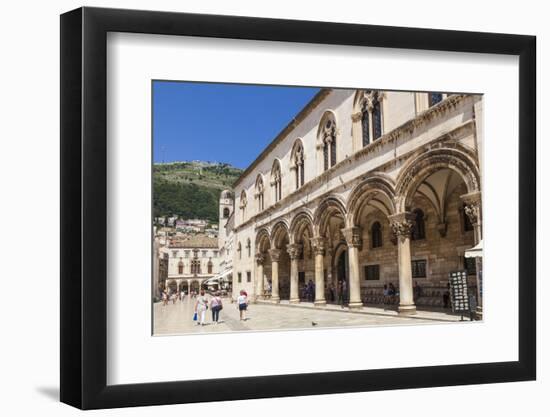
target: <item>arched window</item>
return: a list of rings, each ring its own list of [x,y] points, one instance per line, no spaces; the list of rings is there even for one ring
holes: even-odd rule
[[[304,152],[302,142],[298,139],[295,143],[292,151],[291,160],[291,169],[295,171],[295,185],[296,189],[297,189],[304,185]]]
[[[178,274],[181,275],[183,274],[183,271],[184,265],[182,261],[181,260],[178,264]]]
[[[430,107],[433,106],[442,101],[443,97],[443,95],[442,93],[438,93],[430,92],[432,93],[428,93],[429,105]]]
[[[240,198],[241,219],[242,222],[246,221],[245,220],[246,215],[247,197],[246,192],[244,189],[241,193]]]
[[[255,195],[257,199],[258,203],[258,212],[260,212],[264,210],[264,185],[263,180],[261,175],[258,175],[256,180],[256,184],[255,186],[256,190],[256,194]]]
[[[377,93],[373,97],[372,115],[373,131],[373,140],[379,139],[382,135],[382,120],[381,107],[381,103]]]
[[[274,201],[277,202],[282,198],[281,175],[281,169],[280,164],[278,160],[275,160],[275,161],[272,168],[271,177],[272,181],[271,182],[272,187],[273,185],[274,195]]]
[[[251,243],[250,239],[247,239],[247,245],[246,243],[247,252],[247,256],[250,257],[251,255]]]
[[[239,259],[242,259],[242,246],[240,242],[238,244],[237,250]]]
[[[212,274],[213,266],[213,264],[211,260],[209,260],[207,266],[207,268],[208,274]]]
[[[372,248],[375,248],[382,247],[383,244],[382,239],[382,231],[380,222],[377,221],[372,224],[371,229],[371,236]]]
[[[227,207],[223,209],[223,218],[225,218],[225,219],[229,217],[230,212],[229,207],[228,209]]]
[[[369,120],[370,116],[368,110],[366,106],[363,107],[361,122],[362,132],[362,143],[363,147],[368,145],[370,142],[370,125]]]
[[[424,212],[420,209],[413,210],[414,220],[414,224],[412,232],[412,240],[418,240],[425,239],[425,219]]]
[[[323,168],[326,170],[335,165],[337,161],[336,143],[337,139],[336,131],[336,123],[334,115],[332,112],[326,112],[320,123],[318,135],[318,140],[323,150]]]
[[[191,274],[201,274],[201,267],[200,260],[196,258],[192,260],[191,261]]]

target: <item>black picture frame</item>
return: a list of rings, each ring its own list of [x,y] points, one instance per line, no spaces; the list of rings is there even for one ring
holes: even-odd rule
[[[338,393],[532,380],[536,378],[536,111],[536,38],[532,36],[288,20],[146,11],[93,8],[84,7],[61,15],[61,348],[61,401],[82,409],[90,409]],[[106,277],[107,255],[107,124],[106,95],[107,91],[106,50],[108,32],[121,32],[277,41],[514,55],[519,57],[519,207],[519,361],[507,362],[282,375],[107,386],[107,288]]]

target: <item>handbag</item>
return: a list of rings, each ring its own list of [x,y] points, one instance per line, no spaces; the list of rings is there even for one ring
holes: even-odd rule
[[[195,312],[193,316],[193,321],[197,321],[198,317],[197,312]]]

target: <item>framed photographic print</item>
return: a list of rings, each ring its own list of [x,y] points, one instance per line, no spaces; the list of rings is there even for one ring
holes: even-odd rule
[[[535,38],[528,36],[114,9],[83,8],[61,15],[61,243],[61,401],[83,409],[211,401],[531,380],[536,376],[535,257]]]

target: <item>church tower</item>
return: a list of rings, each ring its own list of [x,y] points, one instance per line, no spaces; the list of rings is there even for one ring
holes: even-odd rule
[[[224,247],[227,237],[226,225],[228,221],[232,215],[234,210],[234,200],[232,192],[228,190],[223,190],[220,195],[219,206],[219,219],[218,242],[218,247],[220,248]]]

